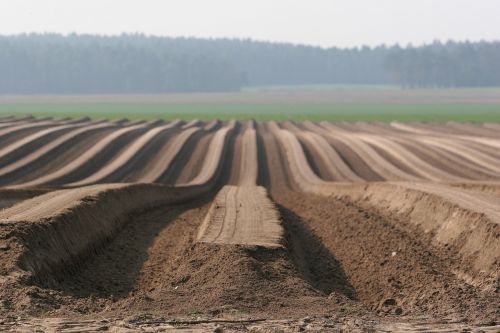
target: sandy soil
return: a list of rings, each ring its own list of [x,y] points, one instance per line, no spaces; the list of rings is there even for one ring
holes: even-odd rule
[[[0,130],[11,139],[1,150],[19,157],[0,167],[0,184],[16,186],[0,187],[0,330],[30,332],[35,330],[68,332],[105,330],[119,332],[184,329],[195,331],[292,331],[498,331],[500,314],[500,186],[500,159],[492,150],[497,141],[493,127],[481,134],[480,125],[302,123],[210,122],[98,122],[62,120],[4,119]],[[20,151],[34,143],[26,154]]]

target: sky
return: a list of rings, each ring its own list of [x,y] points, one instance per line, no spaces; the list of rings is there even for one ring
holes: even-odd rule
[[[249,38],[257,40],[276,41],[315,45],[326,47],[347,47],[385,44],[418,45],[436,40],[500,40],[500,0],[133,0],[0,0],[0,34],[5,35],[29,32],[88,33],[112,35],[124,33],[140,33],[176,37]]]

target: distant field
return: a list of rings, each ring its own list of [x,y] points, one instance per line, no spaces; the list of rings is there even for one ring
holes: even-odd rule
[[[15,116],[31,115],[39,117],[74,117],[87,116],[97,118],[113,118],[146,119],[158,118],[169,119],[177,118],[187,120],[197,118],[203,120],[218,118],[223,120],[232,119],[283,120],[376,121],[451,121],[500,122],[500,88],[478,89],[416,90],[402,90],[391,87],[327,87],[291,87],[257,87],[237,93],[149,95],[100,95],[78,96],[0,96],[0,116]]]

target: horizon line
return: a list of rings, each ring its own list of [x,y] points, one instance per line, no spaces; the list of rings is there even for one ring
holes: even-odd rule
[[[212,41],[222,40],[231,41],[248,41],[256,43],[267,43],[317,48],[326,49],[350,49],[375,48],[384,47],[388,48],[395,47],[407,48],[414,47],[422,47],[437,44],[444,44],[451,43],[464,44],[469,43],[473,44],[482,43],[499,43],[500,39],[490,39],[484,38],[472,40],[473,39],[442,39],[436,38],[431,41],[427,41],[419,43],[405,43],[401,42],[391,43],[365,44],[354,46],[325,46],[316,44],[302,43],[298,43],[289,41],[256,39],[251,37],[232,37],[228,36],[224,37],[217,36],[204,37],[188,35],[180,36],[182,35],[175,36],[167,35],[151,34],[143,32],[123,32],[115,34],[101,33],[75,32],[66,33],[45,31],[45,32],[29,31],[9,34],[0,33],[0,38],[34,36],[55,35],[67,38],[72,36],[83,37],[92,37],[115,38],[130,36],[139,36],[148,38],[169,39],[190,39]]]

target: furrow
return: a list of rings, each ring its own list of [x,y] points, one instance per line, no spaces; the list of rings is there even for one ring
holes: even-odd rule
[[[142,154],[150,155],[155,153],[146,149],[147,145],[152,143],[155,140],[163,135],[163,134],[173,130],[179,125],[179,121],[174,121],[174,122],[161,126],[153,128],[143,134],[118,155],[117,157],[88,177],[76,182],[67,184],[67,186],[79,186],[92,184],[107,181],[109,182],[108,178],[112,178],[113,174],[117,174],[123,167],[132,161],[137,155]],[[140,164],[144,163],[141,159]]]
[[[0,140],[6,140],[4,139],[13,135],[17,135],[25,133],[29,133],[38,129],[41,129],[53,126],[55,126],[54,122],[50,121],[38,121],[40,122],[28,123],[24,123],[18,124],[4,128],[0,128]]]
[[[239,186],[253,186],[257,185],[258,173],[258,162],[257,139],[256,132],[252,124],[244,130],[242,137],[242,141],[241,148],[242,149],[238,183]]]
[[[115,145],[127,134],[138,133],[147,129],[142,125],[137,125],[135,126],[125,127],[117,130],[108,135],[91,148],[81,155],[64,166],[46,175],[30,181],[16,185],[17,186],[38,186],[46,184],[61,183],[61,180],[81,168],[90,163],[93,159],[93,158],[106,149]],[[92,163],[92,167],[96,167],[96,165]]]
[[[467,179],[454,176],[427,163],[409,151],[392,140],[377,136],[378,137],[363,135],[359,135],[360,139],[364,141],[380,148],[391,154],[393,158],[399,160],[415,173],[425,179],[435,181],[464,181]]]
[[[342,134],[332,134],[327,132],[322,135],[329,136],[342,142],[347,145],[355,151],[357,155],[361,157],[373,170],[373,171],[381,176],[386,180],[408,180],[417,181],[422,179],[420,178],[408,173],[398,168],[386,160],[367,144],[362,141],[358,136]]]
[[[400,138],[396,137],[392,139],[406,149],[435,167],[461,178],[472,180],[477,179],[487,179],[496,177],[494,172],[487,170],[452,153],[434,146],[421,143],[414,139]]]
[[[15,161],[20,159],[31,152],[30,150],[33,150],[39,148],[44,145],[49,144],[52,139],[57,139],[57,135],[62,135],[66,132],[81,126],[77,124],[70,124],[68,125],[56,126],[41,130],[34,133],[1,148],[0,151],[0,166],[4,166]]]
[[[449,247],[454,249],[458,252],[462,263],[455,273],[463,280],[486,289],[495,288],[496,278],[500,271],[500,243],[499,239],[500,231],[500,198],[474,191],[457,188],[441,184],[434,184],[402,182],[400,183],[373,183],[363,187],[335,185],[330,188],[330,193],[338,197],[347,196],[354,200],[364,201],[382,210],[397,214],[415,225],[426,233],[430,235],[437,247],[444,248]]]
[[[295,133],[300,140],[308,147],[310,151],[314,153],[323,164],[330,174],[331,179],[335,181],[361,182],[365,181],[355,173],[344,161],[335,149],[321,136],[313,132],[297,130]]]
[[[335,139],[333,135],[322,135],[328,130],[324,127],[330,127],[335,125],[330,125],[326,122],[322,122],[323,126],[320,126],[311,122],[304,122],[303,124],[304,128],[313,133],[320,135],[334,150],[338,152],[344,163],[357,175],[364,181],[380,181],[385,179],[382,176],[378,174],[349,146],[339,140]],[[333,133],[340,134],[346,134],[347,132],[340,130],[334,130]]]
[[[54,158],[63,155],[65,150],[76,146],[76,145],[97,132],[116,127],[114,125],[103,123],[94,124],[74,129],[25,156],[12,163],[0,168],[0,185],[8,184],[14,182],[33,170],[37,166],[49,161],[50,157]]]
[[[394,121],[390,123],[391,126],[397,129],[410,133],[425,135],[429,135],[433,133],[432,132],[428,130],[415,127],[410,124],[407,124]]]
[[[82,260],[96,252],[106,241],[114,236],[127,221],[131,213],[158,206],[185,202],[200,196],[202,192],[199,187],[186,187],[179,189],[157,185],[103,184],[51,192],[22,202],[10,208],[0,211],[0,245],[14,249],[8,252],[0,251],[0,272],[3,282],[21,277],[29,277],[36,280],[49,282],[76,266]]]
[[[28,165],[37,161],[38,159],[51,153],[58,148],[72,141],[76,138],[86,135],[96,131],[114,127],[113,125],[103,124],[90,124],[83,127],[78,127],[54,140],[25,156],[16,160],[14,163],[9,164],[2,168],[0,168],[0,176],[4,177],[8,177],[7,175],[16,171]]]
[[[216,132],[210,142],[203,163],[203,167],[199,173],[191,180],[183,184],[178,184],[178,186],[197,186],[207,184],[215,179],[225,150],[227,149],[227,141],[230,133],[235,130],[237,124],[235,121],[231,121],[230,123]]]
[[[186,143],[192,138],[203,131],[203,128],[197,127],[190,127],[185,129],[173,138],[165,150],[161,152],[161,156],[145,170],[136,177],[133,178],[134,181],[148,183],[160,182],[162,180],[162,176],[170,169],[173,163],[182,151],[186,150]]]
[[[496,130],[476,124],[468,123],[448,122],[446,125],[449,127],[456,129],[466,135],[471,135],[475,137],[487,137],[500,138],[500,132]]]
[[[259,122],[257,125],[258,141],[260,144],[260,163],[263,164],[259,173],[262,177],[259,182],[267,187],[268,187],[273,195],[275,192],[288,191],[295,189],[296,187],[290,175],[289,165],[286,154],[281,147],[278,139],[269,128],[269,123]]]
[[[268,131],[276,138],[288,163],[289,173],[288,175],[295,186],[304,191],[309,192],[315,192],[323,185],[329,183],[319,178],[313,171],[307,161],[307,159],[298,140],[295,135],[288,131],[283,129],[280,129],[277,124],[273,122],[268,122]],[[283,171],[272,171],[270,172],[281,172]]]
[[[465,145],[460,145],[450,140],[436,139],[418,138],[417,140],[440,148],[446,150],[464,158],[482,167],[490,170],[495,172],[497,176],[500,176],[500,160],[494,158],[485,154],[481,153],[476,150],[470,149],[464,146]]]

